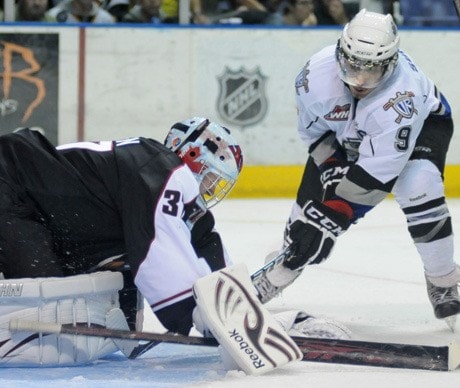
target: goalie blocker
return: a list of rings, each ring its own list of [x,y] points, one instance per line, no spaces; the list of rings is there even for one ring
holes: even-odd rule
[[[244,264],[240,264],[221,270],[198,280],[193,287],[194,296],[200,317],[204,324],[208,328],[227,354],[245,373],[253,375],[265,373],[288,363],[302,358],[302,352],[281,326],[262,305],[253,292],[253,287]]]

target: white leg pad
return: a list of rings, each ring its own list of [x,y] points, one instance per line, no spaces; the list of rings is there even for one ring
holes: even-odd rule
[[[118,308],[113,308],[107,313],[106,320],[106,327],[110,329],[125,330],[130,330],[129,326],[126,320],[124,313]],[[136,346],[140,343],[138,341],[118,339],[114,338],[113,341],[122,353],[128,358]]]
[[[262,374],[293,361],[301,359],[302,354],[298,347],[281,326],[263,306],[252,291],[253,289],[245,264],[238,264],[207,276],[198,280],[194,286],[194,296],[202,319],[219,343],[240,368],[246,373],[251,375]]]
[[[107,326],[107,317],[110,311],[119,307],[118,292],[123,286],[122,274],[115,272],[101,272],[97,273],[60,278],[10,279],[0,281],[0,367],[19,366],[62,366],[83,364],[91,362],[119,350],[111,339],[73,335],[60,335],[25,332],[12,333],[8,330],[10,319],[17,319],[78,325]]]

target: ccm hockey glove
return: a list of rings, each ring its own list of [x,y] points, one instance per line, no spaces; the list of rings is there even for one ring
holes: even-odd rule
[[[337,237],[343,233],[349,226],[351,217],[344,213],[339,212],[328,206],[315,200],[311,200],[306,203],[299,218],[291,224],[289,235],[290,245],[292,256],[283,264],[289,269],[294,270],[307,265],[320,263],[329,257]],[[350,211],[348,204],[341,201]]]

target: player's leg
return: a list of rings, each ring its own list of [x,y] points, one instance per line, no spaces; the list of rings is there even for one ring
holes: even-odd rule
[[[84,364],[93,361],[118,350],[118,348],[112,340],[107,338],[66,335],[39,335],[28,332],[10,333],[9,328],[10,320],[22,320],[48,322],[64,324],[102,326],[117,329],[127,329],[127,324],[123,314],[118,308],[118,292],[123,286],[121,274],[114,272],[98,272],[90,274],[67,277],[35,278],[5,279],[0,281],[2,296],[0,300],[0,367],[17,366],[58,366]]]
[[[452,121],[429,116],[425,124],[416,146],[416,150],[395,184],[393,191],[394,195],[406,217],[409,232],[423,262],[429,295],[436,317],[441,318],[452,316],[460,312],[457,284],[460,280],[460,271],[453,258],[453,235],[451,218],[444,195],[444,189],[443,174],[446,155],[452,131]]]
[[[322,201],[323,197],[323,189],[321,181],[321,174],[312,156],[309,156],[307,160],[300,184],[297,192],[296,199],[291,209],[291,213],[287,221],[284,233],[285,239],[288,233],[290,225],[300,214],[303,207],[308,201],[313,199],[315,200]],[[285,243],[283,247],[285,248],[287,244]]]
[[[309,200],[314,199],[321,201],[323,197],[323,188],[321,183],[320,172],[313,159],[311,156],[309,156],[306,163],[304,171],[297,193],[296,200],[297,204],[301,207]]]
[[[144,316],[144,299],[142,294],[138,290],[134,283],[133,276],[130,265],[127,262],[127,256],[123,255],[117,255],[103,260],[87,272],[106,271],[114,271],[119,272],[122,274],[124,282],[124,287],[119,293],[120,308],[124,313],[130,329],[133,330],[142,331]]]

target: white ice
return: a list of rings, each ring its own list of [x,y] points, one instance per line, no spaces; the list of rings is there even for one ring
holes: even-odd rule
[[[355,339],[429,345],[445,345],[454,340],[460,341],[460,319],[457,323],[457,333],[452,333],[444,322],[436,319],[427,298],[422,265],[408,233],[403,215],[393,200],[386,200],[340,238],[330,259],[321,265],[308,267],[297,281],[278,298],[265,305],[271,310],[302,309],[312,314],[330,317],[343,323],[351,329]],[[69,368],[0,368],[0,384],[5,387],[168,387],[255,387],[370,388],[431,388],[435,387],[451,388],[460,386],[460,369],[448,372],[368,367],[307,362],[296,362],[262,376],[246,376],[243,372],[225,371],[215,348],[209,348],[173,344],[158,346],[136,360],[127,360],[119,353],[88,366]],[[285,221],[290,211],[292,200],[232,200],[225,201],[214,209],[218,229],[234,262],[246,262],[249,272],[256,270],[263,262],[266,254],[279,248]],[[449,199],[449,204],[455,231],[460,230],[460,199]],[[146,315],[145,331],[159,330],[153,315]],[[460,246],[460,239],[455,237],[456,247]]]

